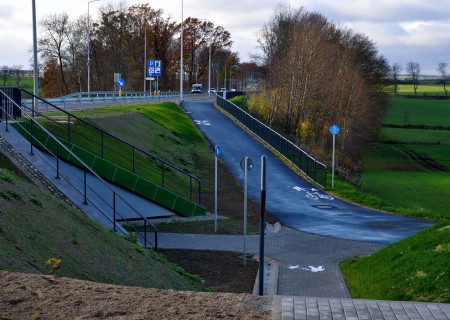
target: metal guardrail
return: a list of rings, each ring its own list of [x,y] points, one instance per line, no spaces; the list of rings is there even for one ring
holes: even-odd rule
[[[58,111],[62,112],[64,116],[53,119],[48,113],[44,114],[38,111],[41,118],[50,121],[57,131],[59,136],[65,136],[66,141],[82,140],[83,144],[92,146],[90,151],[103,158],[118,164],[134,173],[138,174],[175,193],[197,203],[201,203],[201,181],[196,177],[188,173],[174,165],[140,148],[135,146],[95,125],[59,107],[40,98],[36,97],[40,103],[45,105],[44,109]],[[116,146],[120,144],[131,151],[126,154],[116,151],[120,148],[112,148],[107,146]],[[25,90],[20,90],[33,97],[33,94]],[[109,141],[108,145],[104,142]]]
[[[98,92],[92,92],[88,93],[84,92],[76,93],[66,96],[55,98],[48,98],[44,100],[65,110],[73,110],[89,108],[102,107],[116,105],[122,105],[148,103],[152,103],[166,101],[180,101],[180,93],[166,92],[159,95],[153,95],[149,93],[139,92],[124,92],[121,97],[117,92],[105,91],[100,91]],[[201,94],[183,93],[183,99],[188,100],[201,99],[205,99],[209,98],[209,93],[203,93]],[[22,98],[22,105],[32,109],[33,106],[33,98]],[[42,106],[38,105],[38,111],[51,111],[53,110],[46,105]]]
[[[326,187],[327,171],[326,166],[315,159],[292,142],[287,139],[248,113],[229,101],[217,94],[217,105],[228,113],[248,129],[287,159],[303,173],[318,185],[324,188]]]
[[[127,213],[131,212],[144,221],[146,226],[151,226],[155,236],[154,243],[149,244],[157,250],[158,246],[157,229],[139,210],[135,208],[121,196],[117,192],[113,187],[104,180],[81,159],[67,147],[60,140],[37,121],[34,117],[43,115],[39,111],[35,111],[24,106],[18,104],[2,90],[0,88],[0,98],[9,100],[16,107],[21,109],[22,119],[30,122],[30,130],[27,130],[25,126],[21,125],[20,121],[15,123],[25,131],[30,139],[30,153],[33,154],[33,143],[39,144],[40,148],[44,149],[55,158],[56,162],[55,166],[56,177],[60,177],[59,152],[53,153],[36,139],[33,138],[33,126],[38,127],[46,133],[51,141],[57,144],[57,149],[68,153],[81,164],[84,172],[84,179],[83,184],[84,190],[79,190],[72,184],[84,198],[86,205],[90,199],[91,193],[101,199],[107,204],[112,198],[105,199],[99,194],[92,190],[88,194],[87,179],[88,172],[110,190],[112,194],[113,203],[110,214],[106,213],[92,201],[90,203],[97,208],[104,217],[113,224],[113,231],[120,232],[125,235],[127,234],[125,230],[117,227],[117,221],[125,222],[130,229],[138,236],[142,236],[144,245],[146,248],[148,243],[147,236],[147,232],[141,233],[133,224],[129,223],[128,219],[121,214],[116,206],[117,199],[121,200],[125,206]],[[8,118],[15,118],[8,112],[6,108],[2,107],[2,114],[6,123],[5,130],[9,132],[8,123]]]

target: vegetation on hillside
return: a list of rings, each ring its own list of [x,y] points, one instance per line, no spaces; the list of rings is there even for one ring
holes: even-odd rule
[[[446,303],[450,303],[450,273],[447,265],[450,260],[450,223],[444,223],[422,231],[415,235],[400,241],[380,250],[368,257],[352,258],[340,264],[347,281],[352,297],[356,298],[390,300],[423,301]]]
[[[31,273],[53,274],[72,278],[115,284],[169,289],[206,291],[199,278],[186,273],[179,267],[169,262],[161,255],[149,249],[145,249],[102,227],[86,216],[80,211],[69,206],[64,202],[16,175],[11,171],[2,168],[4,161],[0,162],[0,268],[6,270]]]
[[[450,259],[450,208],[448,204],[450,197],[450,133],[448,129],[450,122],[448,102],[416,99],[393,98],[385,116],[385,126],[382,130],[379,143],[371,145],[364,155],[362,172],[359,181],[359,189],[364,191],[364,204],[391,212],[438,221],[439,224],[383,249],[369,257],[361,257],[348,260],[341,264],[341,268],[347,280],[352,296],[360,298],[450,302],[450,274],[447,269]],[[342,185],[336,185],[336,193],[343,194]],[[350,191],[349,194],[362,194]],[[376,200],[370,203],[368,198]]]

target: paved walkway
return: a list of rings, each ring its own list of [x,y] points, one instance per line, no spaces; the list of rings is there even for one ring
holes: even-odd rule
[[[264,254],[267,258],[265,272],[265,293],[286,295],[343,298],[351,298],[337,263],[347,258],[360,255],[367,255],[380,249],[383,245],[371,243],[340,239],[303,232],[283,227],[280,232],[265,235],[265,250]],[[243,236],[209,235],[180,234],[170,233],[159,233],[158,243],[160,248],[170,248],[204,250],[218,250],[244,252],[244,241]],[[259,235],[247,236],[246,247],[246,253],[259,256]]]
[[[273,295],[273,319],[292,320],[310,320],[343,319],[351,320],[364,319],[396,320],[403,319],[450,320],[450,304],[445,304],[351,299],[344,280],[337,264],[341,260],[359,255],[366,255],[374,252],[381,248],[380,244],[360,242],[316,235],[283,227],[280,232],[265,235],[264,295]],[[159,233],[159,246],[163,248],[205,250],[218,250],[244,252],[243,236],[207,235]],[[259,235],[249,235],[246,241],[246,253],[258,256],[259,250]],[[258,294],[258,276],[255,282],[254,294]]]

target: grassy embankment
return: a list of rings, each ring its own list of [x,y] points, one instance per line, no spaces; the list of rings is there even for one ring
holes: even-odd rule
[[[158,288],[170,288],[180,290],[206,290],[198,277],[186,273],[179,267],[169,262],[162,256],[154,251],[142,248],[95,223],[79,211],[70,207],[63,202],[13,173],[14,165],[0,157],[0,268],[12,271],[36,273],[49,273],[51,268],[56,266],[54,261],[52,265],[45,265],[50,258],[60,259],[58,268],[54,271],[56,275],[107,283]],[[107,126],[115,126],[116,130],[121,130],[135,132],[129,128],[140,130],[146,135],[133,134],[133,139],[143,141],[152,140],[161,155],[193,163],[192,157],[209,153],[202,138],[196,143],[189,143],[198,132],[189,119],[177,115],[178,107],[165,108],[163,104],[147,110],[156,121],[151,121],[140,113],[133,113],[128,110],[118,108],[105,110],[85,111],[85,115],[91,112],[96,114],[95,120]],[[135,117],[145,119],[145,121],[136,121]],[[158,125],[157,121],[164,122],[165,126]],[[105,114],[118,115],[110,117]],[[183,149],[179,150],[181,144]]]
[[[121,237],[114,233],[103,228],[80,211],[69,206],[64,202],[5,168],[13,166],[0,156],[0,269],[18,272],[46,274],[52,273],[60,276],[105,283],[166,289],[206,291],[199,278],[188,274],[179,267],[169,262],[161,255],[152,250],[143,248],[134,243],[132,237]]]
[[[346,196],[362,204],[405,215],[435,220],[439,223],[434,227],[424,230],[413,236],[386,247],[369,257],[361,257],[344,261],[340,266],[346,278],[352,296],[356,298],[450,302],[450,273],[448,267],[450,259],[450,133],[450,101],[418,100],[392,98],[384,121],[385,125],[380,142],[371,146],[365,154],[360,182],[363,195],[351,187],[340,182],[336,184],[337,195],[345,193],[339,188],[350,190]]]
[[[214,154],[208,143],[183,110],[173,103],[158,103],[149,105],[136,105],[123,107],[99,108],[73,112],[79,117],[84,119],[153,154],[200,178],[202,185],[202,204],[208,195],[212,195],[214,183]],[[158,223],[158,230],[172,232],[203,233],[211,233],[214,229],[214,220],[185,222],[177,221],[169,223]],[[242,234],[243,222],[241,218],[230,216],[218,223],[218,232],[222,234]],[[92,141],[99,141],[98,135],[75,121],[71,126],[71,132],[77,131],[89,136]],[[247,227],[249,233],[259,232],[259,219],[249,219]],[[107,138],[104,142],[119,153],[129,154],[130,150],[116,150],[125,147],[117,144],[111,145]],[[61,135],[65,136],[66,130],[46,121],[47,126]],[[81,143],[85,148],[98,151],[98,145],[94,143],[87,143],[84,138]],[[71,142],[77,143],[78,136],[73,134]],[[122,158],[118,158],[116,162],[121,163]]]

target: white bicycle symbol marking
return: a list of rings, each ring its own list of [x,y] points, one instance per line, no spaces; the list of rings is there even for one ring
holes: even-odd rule
[[[318,189],[312,188],[310,188],[310,189],[297,186],[294,186],[293,189],[297,191],[302,191],[306,193],[306,197],[310,199],[316,200],[320,199],[333,200],[335,199],[331,196],[326,194],[320,193]]]
[[[198,124],[196,125],[200,125],[204,124],[202,125],[207,125],[207,126],[211,125],[208,120],[204,120],[202,121],[198,120],[194,120],[194,123]]]

